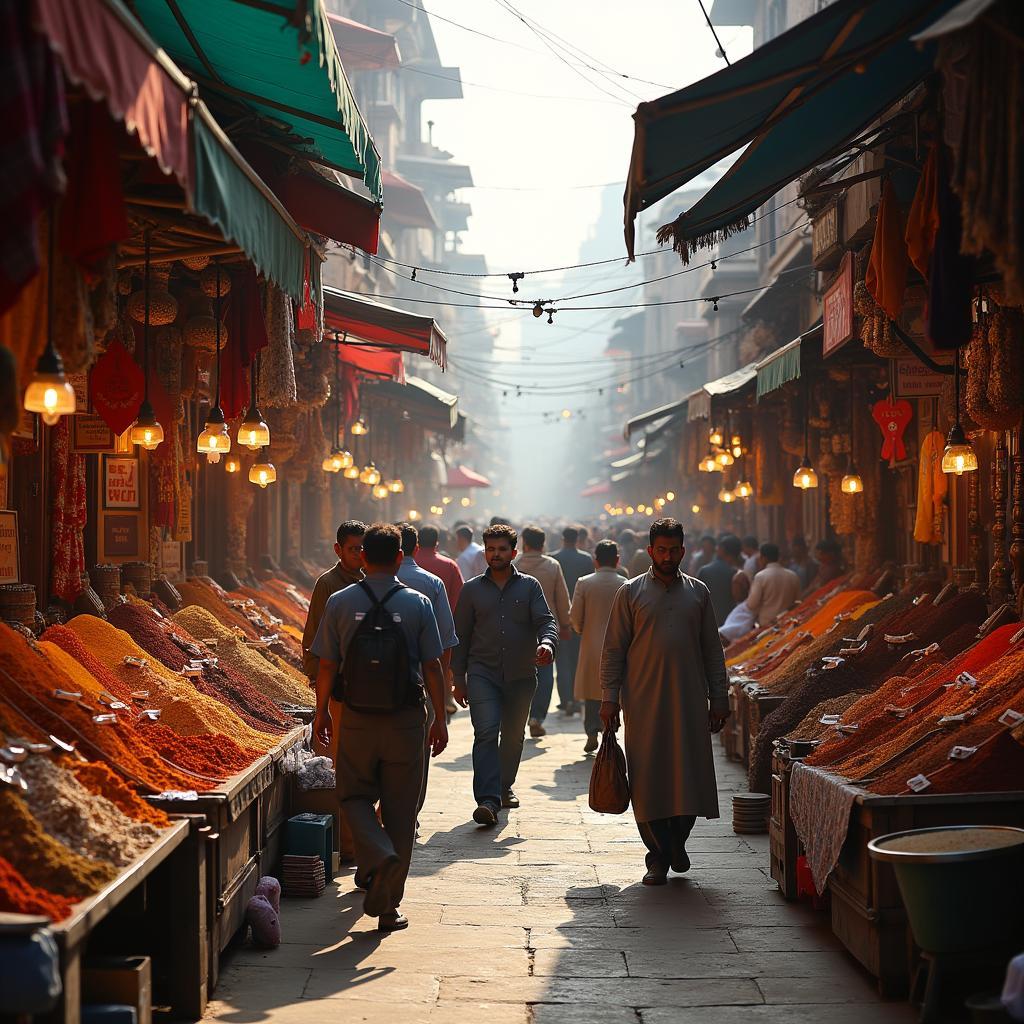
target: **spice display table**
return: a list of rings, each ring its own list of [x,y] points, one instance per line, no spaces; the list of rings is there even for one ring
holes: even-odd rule
[[[940,795],[860,796],[854,803],[848,833],[840,858],[828,880],[833,931],[857,960],[877,979],[880,993],[890,997],[906,995],[915,955],[899,890],[890,864],[871,859],[866,846],[871,840],[887,834],[923,828],[959,824],[1024,825],[1024,791]]]
[[[219,956],[244,924],[246,905],[253,896],[260,876],[273,871],[279,861],[281,844],[280,827],[288,815],[288,785],[283,773],[283,760],[286,753],[303,739],[304,727],[298,726],[283,736],[276,747],[220,786],[186,801],[151,801],[170,813],[184,813],[203,816],[208,826],[207,886],[208,966],[210,992],[215,988],[219,975]]]
[[[77,1024],[80,1019],[82,961],[88,944],[90,952],[102,951],[150,955],[153,959],[156,1001],[171,1008],[176,1018],[196,1020],[204,1013],[207,999],[206,852],[202,818],[183,818],[175,821],[156,843],[102,890],[80,903],[69,918],[52,926],[60,952],[63,989],[57,1008],[43,1019],[50,1024]],[[131,917],[131,928],[110,918],[119,906]]]

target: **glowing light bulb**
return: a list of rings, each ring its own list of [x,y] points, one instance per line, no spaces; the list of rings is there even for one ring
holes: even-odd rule
[[[718,498],[722,503],[728,504],[735,501],[735,495],[733,491],[727,488],[724,488],[719,491]]]
[[[949,432],[941,463],[941,468],[944,473],[960,476],[964,473],[977,471],[978,467],[977,454],[963,432],[962,428],[958,422]]]
[[[691,512],[693,515],[697,515],[700,513],[701,509],[700,505],[694,503],[691,507]]]
[[[350,428],[351,434],[355,436],[362,436],[369,433],[369,428],[365,420],[360,415],[352,424]]]
[[[561,417],[564,419],[570,419],[572,414],[570,409],[566,408],[561,411]]]
[[[375,499],[381,500],[389,496],[390,492],[387,486],[379,482],[377,485],[373,486],[372,493]]]
[[[806,456],[796,471],[793,478],[793,485],[799,489],[807,490],[818,487],[818,477],[810,462]]]
[[[132,444],[137,445],[147,450],[155,450],[164,439],[163,427],[157,422],[152,406],[145,399],[141,404],[136,420],[130,431],[129,438]]]
[[[414,509],[410,509],[408,512],[408,517],[409,521],[414,522],[420,520],[421,516],[418,510]]]
[[[670,502],[674,500],[676,496],[674,492],[670,490],[665,493],[666,500]]]
[[[747,481],[741,481],[736,487],[734,491],[736,497],[743,499],[748,498],[753,495],[753,489],[751,484]]]
[[[471,499],[467,497],[460,498],[460,505],[464,508],[468,508],[472,504]]]
[[[709,438],[709,442],[712,446],[717,447],[722,446],[724,439],[722,431],[718,428],[713,428],[710,433]]]
[[[265,463],[255,463],[249,470],[248,477],[249,481],[256,484],[264,489],[271,483],[276,482],[277,478],[276,469],[272,463],[267,462]]]
[[[727,449],[722,449],[717,454],[715,458],[718,465],[724,468],[733,465],[735,460],[732,453]]]
[[[228,455],[225,461],[225,472],[233,474],[241,471],[241,462],[237,455]]]

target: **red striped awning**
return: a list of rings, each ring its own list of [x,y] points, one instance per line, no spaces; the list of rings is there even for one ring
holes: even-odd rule
[[[382,170],[382,181],[384,192],[384,204],[386,216],[403,226],[422,228],[436,230],[438,225],[422,189],[392,171]]]
[[[446,336],[432,317],[411,313],[376,301],[367,297],[324,287],[324,313],[326,330],[345,336],[346,342],[360,342],[395,352],[409,352],[427,356],[444,370],[446,363]]]
[[[395,36],[333,13],[328,12],[327,16],[346,71],[385,70],[394,70],[400,67],[401,57]]]

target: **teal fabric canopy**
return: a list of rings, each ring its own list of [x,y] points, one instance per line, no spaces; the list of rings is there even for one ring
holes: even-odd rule
[[[634,220],[639,211],[681,187],[722,158],[748,146],[724,177],[692,208],[659,232],[659,240],[671,239],[685,261],[693,249],[712,244],[747,226],[749,214],[787,183],[838,151],[932,70],[934,49],[916,47],[909,38],[917,29],[953,5],[954,0],[901,0],[891,3],[838,0],[733,65],[682,90],[638,107],[633,148],[624,201],[627,246],[632,256]]]
[[[797,338],[771,354],[757,365],[757,396],[758,400],[788,382],[799,378],[801,373],[801,356],[800,339]]]
[[[200,86],[203,95],[217,93],[223,102],[251,110],[264,119],[269,136],[286,149],[362,179],[378,204],[382,197],[380,159],[345,75],[323,0],[134,0],[131,6],[149,33]]]

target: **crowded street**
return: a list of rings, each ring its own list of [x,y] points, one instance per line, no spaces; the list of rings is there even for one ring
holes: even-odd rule
[[[470,730],[467,715],[453,719],[451,747],[434,765],[404,907],[412,922],[409,931],[382,937],[361,913],[362,896],[346,870],[318,900],[293,900],[284,905],[281,948],[271,952],[243,948],[232,953],[205,1019],[243,1024],[385,1023],[398,1015],[410,1022],[532,1024],[737,1024],[741,1021],[854,1024],[900,1024],[916,1019],[907,1005],[882,1002],[871,979],[850,961],[818,912],[785,903],[766,871],[768,836],[736,836],[728,820],[700,821],[689,843],[693,867],[686,876],[672,876],[666,889],[652,890],[638,884],[643,852],[631,820],[593,814],[586,797],[592,759],[582,754],[579,718],[554,717],[545,739],[527,742],[519,782],[522,805],[490,832],[469,821]],[[716,760],[721,805],[746,788],[744,772],[720,756]]]

